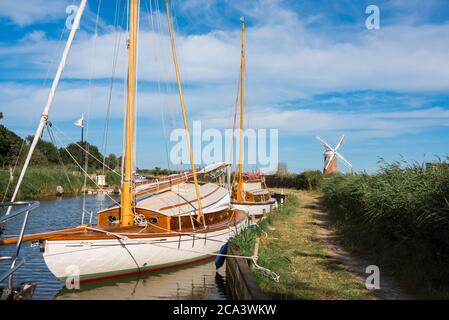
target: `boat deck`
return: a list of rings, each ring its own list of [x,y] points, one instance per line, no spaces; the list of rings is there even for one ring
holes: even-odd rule
[[[150,224],[147,226],[112,226],[102,227],[94,225],[92,226],[83,225],[78,227],[67,229],[35,234],[25,235],[23,241],[53,240],[53,241],[76,240],[92,240],[125,238],[146,238],[169,237],[173,237],[185,234],[199,233],[202,234],[221,230],[236,226],[242,222],[247,218],[246,213],[240,210],[230,209],[227,218],[218,221],[214,223],[207,224],[207,227],[202,226],[194,228],[190,227],[184,227],[179,230],[166,230],[157,228]],[[17,243],[18,237],[12,237],[0,240],[0,245],[8,245]]]

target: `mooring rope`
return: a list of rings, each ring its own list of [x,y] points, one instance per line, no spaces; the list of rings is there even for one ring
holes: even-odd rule
[[[243,259],[252,260],[256,269],[261,271],[264,275],[270,278],[275,282],[279,282],[280,278],[278,274],[271,270],[267,268],[261,266],[257,263],[258,257],[259,256],[250,256],[236,255],[226,254],[211,252],[207,252],[189,249],[179,248],[174,248],[153,243],[147,243],[154,246],[170,249],[179,250],[181,250],[195,253],[213,256],[219,256],[233,258],[238,258]]]

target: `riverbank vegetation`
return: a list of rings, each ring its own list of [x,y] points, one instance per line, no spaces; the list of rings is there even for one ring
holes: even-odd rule
[[[110,186],[120,186],[120,176],[112,170],[120,171],[121,158],[113,154],[104,157],[97,147],[86,142],[72,143],[59,149],[51,142],[40,139],[31,159],[30,165],[18,194],[18,199],[32,198],[33,199],[51,196],[55,196],[57,186],[62,186],[65,194],[73,195],[81,192],[84,185],[84,174],[79,165],[84,167],[86,154],[82,149],[88,150],[92,156],[88,156],[87,171],[95,181],[95,174],[106,174],[106,183]],[[31,135],[24,139],[0,124],[0,198],[6,200],[11,197],[30,145],[32,140]],[[86,187],[96,187],[91,178],[86,178]]]
[[[280,276],[279,282],[275,282],[253,268],[256,279],[264,293],[274,299],[370,299],[374,298],[354,276],[337,261],[326,254],[325,244],[317,237],[315,221],[311,207],[320,195],[316,192],[310,192],[286,190],[288,197],[286,204],[258,224],[260,228],[249,228],[245,230],[236,238],[236,242],[242,254],[246,256],[252,256],[256,237],[260,237],[260,244],[258,264],[275,272]]]
[[[315,170],[317,171],[305,171],[299,174],[284,172],[279,172],[275,174],[266,176],[266,183],[269,188],[287,188],[301,190],[320,190],[323,180],[323,175],[321,171]]]
[[[380,267],[381,272],[386,269],[411,292],[421,298],[449,298],[449,226],[449,164],[446,160],[423,165],[417,164],[406,164],[398,162],[392,164],[382,163],[380,171],[376,174],[343,175],[339,174],[326,178],[323,188],[324,194],[324,204],[329,212],[334,226],[341,235],[345,245],[358,252]]]
[[[90,154],[87,158],[88,162],[87,164],[89,171],[101,169],[104,167],[111,169],[115,169],[119,170],[121,162],[121,157],[117,157],[114,153],[104,156],[97,147],[85,141],[80,141],[71,143],[66,146],[58,148],[52,142],[41,139],[38,142],[30,162],[30,166],[41,167],[45,167],[63,164],[77,168],[79,164],[84,167],[86,156],[86,150]],[[34,136],[29,136],[24,139],[2,125],[0,125],[0,169],[8,169],[8,167],[22,166]]]

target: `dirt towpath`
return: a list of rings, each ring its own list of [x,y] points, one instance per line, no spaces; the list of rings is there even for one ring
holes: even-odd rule
[[[333,258],[341,262],[347,270],[354,274],[357,279],[365,284],[366,278],[369,274],[365,273],[367,266],[374,264],[362,258],[356,257],[351,254],[342,247],[339,241],[339,238],[331,228],[328,215],[323,209],[319,202],[319,198],[315,198],[310,207],[314,212],[313,214],[317,228],[317,235],[324,243],[327,249],[327,254]],[[394,279],[387,275],[382,274],[382,270],[380,270],[380,289],[374,289],[370,291],[379,299],[390,300],[415,300],[414,296],[410,295],[403,291]]]

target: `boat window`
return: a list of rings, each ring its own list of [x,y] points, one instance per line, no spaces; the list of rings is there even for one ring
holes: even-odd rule
[[[155,217],[151,217],[147,220],[152,224],[157,224],[158,220],[159,219]]]

